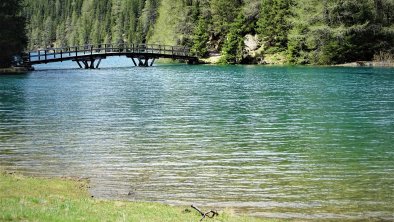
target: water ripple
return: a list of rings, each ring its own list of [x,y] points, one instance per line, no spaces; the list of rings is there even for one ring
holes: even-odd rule
[[[0,167],[24,172],[28,174],[51,176],[78,176],[91,178],[93,195],[104,198],[155,201],[187,205],[195,203],[207,206],[228,207],[257,216],[289,218],[379,218],[394,220],[394,138],[394,74],[392,69],[373,69],[274,67],[159,66],[148,69],[126,68],[91,70],[44,70],[24,76],[0,76]]]

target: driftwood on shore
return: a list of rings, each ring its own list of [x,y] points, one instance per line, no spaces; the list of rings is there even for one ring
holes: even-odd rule
[[[197,207],[193,205],[191,205],[191,207],[200,213],[202,217],[200,221],[200,222],[206,217],[210,218],[214,218],[214,217],[219,215],[217,211],[211,210],[205,213],[202,211]]]

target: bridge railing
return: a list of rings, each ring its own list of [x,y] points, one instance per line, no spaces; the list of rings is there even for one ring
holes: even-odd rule
[[[116,53],[126,53],[145,54],[149,54],[166,55],[173,56],[194,57],[189,48],[184,46],[175,46],[155,44],[112,44],[108,43],[106,44],[89,44],[81,46],[77,46],[57,48],[52,48],[40,49],[36,51],[29,52],[25,58],[26,62],[43,61],[48,61],[56,59],[62,59],[87,55],[104,55]]]

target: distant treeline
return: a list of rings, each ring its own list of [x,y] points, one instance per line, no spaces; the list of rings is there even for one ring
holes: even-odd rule
[[[25,13],[28,23],[29,49],[54,46],[56,47],[100,43],[154,43],[189,46],[202,57],[207,57],[211,51],[221,53],[223,63],[234,63],[261,62],[266,57],[273,55],[288,63],[303,64],[330,64],[350,62],[360,60],[371,60],[374,55],[381,53],[394,54],[394,0],[25,0]],[[257,48],[246,51],[245,36],[253,36],[256,42]]]

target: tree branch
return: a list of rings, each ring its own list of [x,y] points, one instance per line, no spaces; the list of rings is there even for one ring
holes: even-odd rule
[[[213,210],[211,210],[205,213],[202,211],[197,207],[193,205],[191,205],[191,207],[200,213],[202,217],[200,221],[200,222],[206,217],[210,218],[214,218],[215,216],[219,216],[218,212]]]

